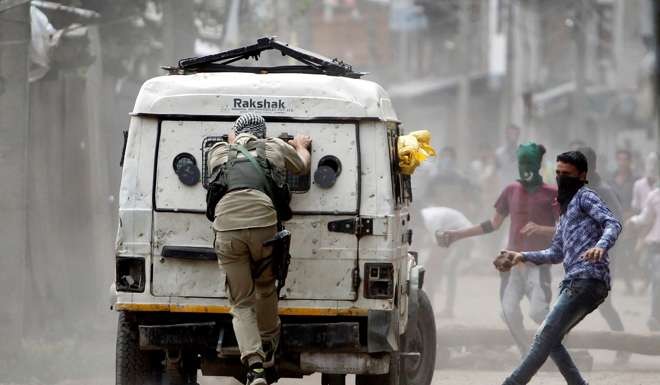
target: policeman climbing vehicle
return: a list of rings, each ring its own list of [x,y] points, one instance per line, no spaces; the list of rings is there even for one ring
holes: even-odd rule
[[[209,56],[182,60],[174,67],[166,68],[170,74],[147,80],[139,92],[126,134],[119,204],[119,226],[116,244],[116,278],[111,291],[113,309],[119,313],[116,357],[117,385],[166,384],[196,384],[198,375],[243,378],[224,281],[213,247],[213,230],[205,215],[207,182],[206,149],[227,134],[237,117],[249,111],[265,117],[269,136],[290,137],[300,132],[312,136],[312,167],[308,175],[288,177],[293,217],[284,226],[292,233],[288,277],[280,295],[281,339],[273,376],[293,379],[320,372],[322,384],[345,384],[347,374],[356,375],[356,384],[430,384],[435,364],[435,324],[430,302],[422,290],[424,271],[408,248],[412,238],[409,207],[412,198],[410,177],[399,172],[396,140],[403,131],[388,95],[377,83],[359,79],[365,74],[353,71],[350,65],[286,45],[272,38],[263,38],[253,45]],[[265,50],[274,50],[302,64],[266,67],[238,66],[236,60],[257,58]]]

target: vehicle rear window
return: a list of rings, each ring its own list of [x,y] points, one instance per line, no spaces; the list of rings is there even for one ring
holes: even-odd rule
[[[202,147],[203,151],[202,158],[202,181],[204,188],[207,188],[210,176],[210,173],[207,166],[208,164],[208,150],[215,144],[219,142],[226,142],[228,138],[226,134],[221,136],[213,136],[205,137],[202,142]],[[294,193],[302,193],[306,192],[310,189],[311,179],[310,173],[302,175],[296,175],[288,171],[287,176],[287,181],[290,191]],[[286,133],[282,133],[278,137],[286,141],[294,138],[293,136]]]

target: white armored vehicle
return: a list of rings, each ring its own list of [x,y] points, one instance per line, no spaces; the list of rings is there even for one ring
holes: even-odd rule
[[[243,378],[222,272],[214,252],[212,226],[205,216],[206,149],[227,134],[237,117],[249,111],[265,117],[269,136],[289,137],[300,132],[312,136],[312,166],[309,175],[288,177],[294,217],[284,225],[292,234],[290,268],[280,301],[282,332],[278,357],[272,376],[283,378],[322,373],[322,384],[344,384],[346,375],[355,373],[357,384],[430,384],[435,364],[435,330],[433,310],[422,288],[424,271],[408,248],[412,235],[408,207],[411,200],[410,177],[398,172],[397,139],[403,132],[387,93],[377,84],[364,80],[347,65],[265,38],[253,45],[207,57],[181,60],[177,67],[169,68],[170,75],[153,78],[142,86],[132,113],[124,150],[116,250],[116,279],[112,289],[112,306],[119,314],[117,341],[117,385],[168,384],[195,384],[199,370],[204,375]],[[255,57],[268,48],[278,50],[304,65],[272,67],[242,67],[229,64],[237,59]]]

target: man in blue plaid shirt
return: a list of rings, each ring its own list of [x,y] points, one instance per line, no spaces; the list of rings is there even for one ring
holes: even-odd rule
[[[550,312],[536,334],[530,350],[518,368],[505,380],[504,385],[526,385],[550,355],[569,385],[582,385],[586,384],[566,349],[561,343],[566,334],[587,315],[596,309],[606,298],[610,289],[610,278],[608,252],[614,245],[622,229],[622,225],[598,195],[592,190],[586,187],[588,166],[585,156],[576,150],[558,155],[557,162],[558,203],[561,209],[561,216],[550,247],[545,250],[519,253],[505,250],[503,254],[508,256],[512,263],[531,262],[538,264],[555,264],[563,262],[565,273],[565,277],[561,284],[560,294]]]

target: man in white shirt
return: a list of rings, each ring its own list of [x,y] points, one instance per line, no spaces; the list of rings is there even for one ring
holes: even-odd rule
[[[632,208],[637,212],[641,211],[650,192],[654,189],[658,179],[657,177],[658,173],[658,158],[656,152],[651,152],[647,157],[645,161],[645,176],[636,181],[633,186],[633,196],[631,204]]]
[[[425,265],[433,270],[437,266],[440,274],[433,275],[437,277],[446,277],[447,292],[444,310],[440,314],[441,317],[452,318],[453,314],[456,294],[458,269],[459,262],[470,256],[472,249],[472,242],[463,242],[454,248],[444,249],[433,248],[430,253],[429,259],[425,261]],[[447,207],[428,207],[421,210],[421,214],[426,228],[432,239],[436,239],[436,235],[451,230],[456,230],[473,226],[471,223],[460,211]],[[426,281],[429,288],[428,292],[432,297],[440,287],[442,278],[435,280],[430,279]]]
[[[650,226],[650,229],[644,238],[644,242],[650,259],[648,263],[652,288],[651,293],[651,313],[647,324],[651,331],[660,331],[660,189],[657,187],[650,192],[642,209],[641,213],[630,218],[628,224],[635,226]]]
[[[633,186],[633,198],[631,204],[632,211],[638,214],[641,212],[651,191],[654,189],[658,181],[659,170],[658,169],[658,158],[656,152],[650,152],[645,159],[644,172],[644,176],[636,181]],[[649,263],[652,258],[648,245],[644,242],[638,243],[634,250],[640,255],[638,265],[644,273]],[[650,284],[651,278],[647,275],[643,275],[643,283],[639,291],[640,294],[646,292]],[[648,231],[648,226],[637,226],[636,237],[643,238]]]

